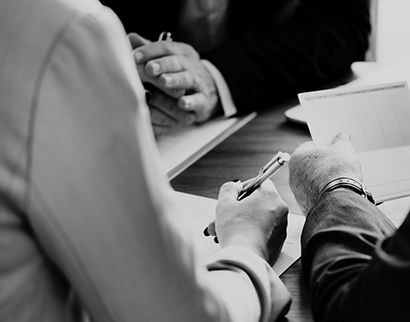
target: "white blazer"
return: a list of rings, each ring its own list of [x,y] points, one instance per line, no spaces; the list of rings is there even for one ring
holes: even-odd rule
[[[291,300],[288,291],[266,262],[243,247],[228,247],[217,253],[204,265],[197,261],[189,236],[174,219],[174,205],[169,197],[170,187],[158,170],[159,159],[149,120],[143,87],[138,76],[124,29],[115,15],[96,0],[1,0],[0,5],[0,321],[51,321],[80,321],[86,313],[94,321],[179,321],[270,321],[285,313]]]

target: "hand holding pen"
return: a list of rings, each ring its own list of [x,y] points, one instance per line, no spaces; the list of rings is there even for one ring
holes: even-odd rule
[[[273,176],[284,164],[290,160],[290,155],[287,153],[278,152],[266,165],[261,168],[257,176],[246,181],[242,185],[242,189],[238,196],[237,200],[240,201],[249,196],[262,185],[265,181]],[[204,233],[205,236],[216,235],[215,230],[215,222],[212,222],[205,228]],[[218,242],[218,238],[215,236],[215,242]]]

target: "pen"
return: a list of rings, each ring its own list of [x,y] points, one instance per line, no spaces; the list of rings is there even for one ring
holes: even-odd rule
[[[171,34],[171,32],[168,32],[165,31],[161,32],[159,36],[158,41],[172,41]]]
[[[272,177],[283,165],[290,160],[290,156],[288,153],[284,153],[279,151],[274,157],[270,159],[268,163],[260,169],[258,175],[255,177],[247,180],[243,182],[243,186],[241,191],[238,197],[238,201],[239,201],[249,196],[263,184],[263,182]],[[208,226],[204,229],[203,234],[207,237],[210,235],[208,231]],[[215,236],[214,239],[215,243],[219,243],[217,236]],[[211,225],[215,222],[213,222],[209,225]]]
[[[274,175],[284,164],[290,160],[290,156],[288,153],[284,153],[279,151],[265,166],[261,168],[257,176],[252,179],[248,180],[245,182],[241,192],[239,195],[238,200],[242,200],[251,194],[262,185],[264,181],[265,181]]]

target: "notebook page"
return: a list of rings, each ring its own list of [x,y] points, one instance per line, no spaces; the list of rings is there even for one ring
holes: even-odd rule
[[[352,88],[341,88],[300,94],[299,98],[305,113],[311,135],[314,141],[318,144],[329,145],[334,137],[341,132],[346,132],[351,135],[353,145],[362,163],[365,184],[373,194],[377,201],[383,201],[405,196],[410,194],[410,92],[406,82]]]

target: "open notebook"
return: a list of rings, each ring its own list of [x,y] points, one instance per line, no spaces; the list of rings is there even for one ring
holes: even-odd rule
[[[203,259],[220,249],[219,245],[214,243],[213,238],[204,236],[203,231],[215,218],[215,212],[217,201],[216,199],[207,198],[178,192],[174,192],[173,198],[177,207],[176,212],[182,221],[191,232],[195,248],[200,259]],[[286,271],[301,255],[300,235],[305,221],[305,216],[299,215],[289,214],[288,221],[287,236],[281,253],[273,268],[279,276]]]
[[[340,88],[299,94],[299,99],[304,111],[312,138],[318,144],[329,145],[334,137],[341,132],[346,132],[351,135],[353,145],[362,164],[364,184],[372,193],[377,203],[410,195],[410,92],[406,82],[397,82],[385,84],[352,88]]]
[[[157,142],[163,165],[163,173],[172,179],[216,146],[250,121],[256,116],[256,111],[247,115],[240,117],[234,117],[228,118],[222,117],[211,120],[203,124],[176,128],[164,136],[159,137]]]

